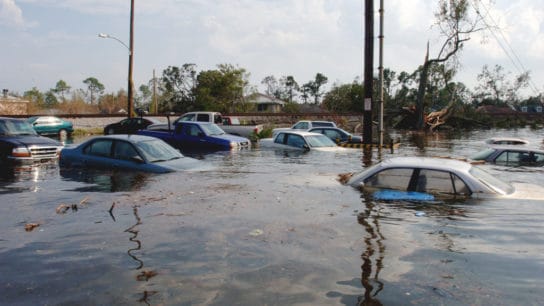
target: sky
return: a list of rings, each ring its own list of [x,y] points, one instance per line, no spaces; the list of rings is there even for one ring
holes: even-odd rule
[[[154,71],[158,78],[168,66],[181,66],[187,63],[196,64],[197,71],[217,69],[218,64],[230,64],[250,73],[250,83],[263,93],[266,88],[260,82],[267,76],[293,76],[300,85],[312,80],[318,72],[328,77],[328,85],[350,83],[357,78],[362,79],[364,48],[364,0],[135,0],[134,17],[134,84],[136,88],[152,80]],[[0,0],[0,88],[21,94],[34,87],[44,92],[54,87],[58,80],[63,80],[74,89],[86,87],[82,80],[95,76],[108,93],[127,88],[130,33],[130,0]],[[461,64],[454,81],[465,83],[471,90],[478,85],[477,76],[485,65],[492,67],[500,64],[511,79],[524,71],[530,71],[531,87],[524,91],[525,95],[537,95],[544,90],[544,0],[477,0],[481,12],[487,15],[486,22],[498,30],[478,32],[466,43],[459,58]],[[413,72],[424,60],[427,41],[430,46],[430,58],[436,56],[443,42],[435,24],[436,0],[384,0],[383,61],[385,67],[397,72]],[[374,0],[375,36],[379,34],[379,1]],[[377,75],[379,61],[378,42],[375,38],[374,69]],[[99,38],[97,33],[106,33],[120,40]]]

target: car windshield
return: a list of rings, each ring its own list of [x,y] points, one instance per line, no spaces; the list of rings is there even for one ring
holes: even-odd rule
[[[489,148],[473,155],[471,158],[471,159],[476,160],[481,160],[486,159],[489,155],[495,151],[495,149],[491,148]]]
[[[3,135],[38,135],[32,126],[32,125],[25,121],[21,120],[5,120],[0,122],[0,134]]]
[[[310,146],[311,147],[335,147],[336,145],[331,139],[323,135],[314,135],[310,136],[304,137]]]
[[[472,167],[469,171],[474,177],[487,186],[492,189],[501,194],[510,194],[514,192],[514,187],[508,183],[501,180],[489,173],[480,168],[476,167]]]
[[[220,127],[215,124],[202,124],[201,127],[205,134],[210,136],[215,135],[220,135],[225,134],[225,133]]]
[[[137,145],[140,149],[146,160],[150,163],[181,158],[184,156],[178,151],[163,141],[158,139],[156,140],[151,140],[139,142]]]

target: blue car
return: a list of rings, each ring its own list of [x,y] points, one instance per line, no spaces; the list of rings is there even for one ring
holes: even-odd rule
[[[64,120],[60,118],[53,116],[36,116],[26,119],[33,127],[36,132],[41,135],[56,135],[62,138],[68,136],[73,133],[73,126],[72,122]]]
[[[164,173],[182,170],[194,170],[203,168],[203,162],[193,158],[183,156],[180,152],[161,140],[153,137],[137,135],[107,135],[105,136],[97,136],[75,146],[67,147],[61,150],[59,164],[62,168],[68,168],[81,167],[86,168],[130,170],[157,173]]]
[[[179,121],[174,124],[173,130],[139,130],[136,134],[155,137],[163,140],[171,145],[184,151],[201,150],[227,150],[248,148],[252,147],[249,139],[242,137],[228,134],[215,124],[207,122],[199,122]]]

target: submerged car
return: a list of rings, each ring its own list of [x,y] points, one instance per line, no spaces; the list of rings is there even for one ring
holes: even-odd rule
[[[524,139],[512,137],[493,137],[491,138],[487,139],[486,138],[485,143],[489,145],[528,145],[529,143],[530,142]]]
[[[117,135],[97,136],[86,141],[76,146],[70,147],[66,147],[61,150],[59,164],[62,167],[76,167],[106,169],[120,169],[158,173],[163,173],[184,170],[194,170],[202,167],[203,163],[197,159],[186,157],[168,144],[161,140],[153,137],[137,135],[126,135]]]
[[[334,127],[315,127],[307,131],[310,132],[319,133],[325,135],[338,144],[362,144],[364,139],[360,136],[356,136],[340,128]]]
[[[148,118],[138,117],[131,118],[126,118],[118,122],[113,123],[109,124],[104,127],[104,135],[119,134],[135,134],[138,130],[147,128],[150,124],[161,124],[162,122],[158,119],[147,117]]]
[[[27,120],[33,127],[36,132],[41,135],[56,135],[62,138],[71,135],[74,131],[72,122],[53,116],[34,116],[27,119]]]
[[[340,147],[329,138],[323,134],[300,131],[282,131],[272,138],[267,138],[259,140],[259,146],[266,148],[285,149],[309,151],[334,151],[347,150]]]
[[[359,188],[372,194],[375,198],[383,200],[427,200],[455,198],[486,198],[503,197],[537,199],[544,199],[544,192],[538,192],[543,188],[539,186],[526,184],[512,184],[505,182],[478,166],[459,160],[443,158],[421,157],[397,157],[385,160],[351,176],[347,181],[348,185]]]
[[[517,146],[494,146],[477,153],[470,157],[471,160],[482,161],[499,165],[508,166],[544,166],[544,150],[534,149]]]

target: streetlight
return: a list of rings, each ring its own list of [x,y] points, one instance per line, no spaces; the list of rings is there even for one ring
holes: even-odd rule
[[[99,33],[97,37],[104,38],[110,38],[115,40],[122,44],[122,45],[128,49],[129,55],[128,79],[128,93],[127,91],[128,97],[127,105],[128,118],[132,117],[134,101],[133,100],[133,80],[132,76],[133,70],[133,34],[134,12],[134,0],[131,0],[131,6],[130,29],[130,46],[127,46],[124,42],[117,38],[111,35],[103,33]]]

